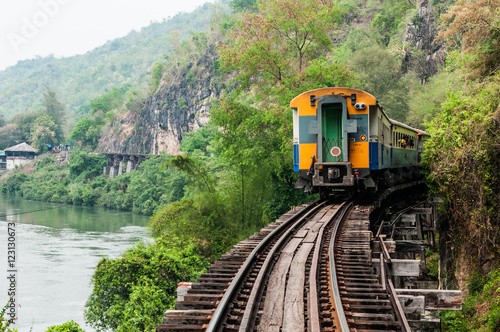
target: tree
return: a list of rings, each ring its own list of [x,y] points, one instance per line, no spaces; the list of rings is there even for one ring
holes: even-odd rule
[[[376,45],[367,48],[360,52],[356,52],[352,58],[352,62],[354,69],[358,75],[361,88],[374,95],[384,108],[390,117],[400,121],[404,121],[409,109],[407,102],[407,96],[408,92],[402,81],[401,62],[387,51]]]
[[[77,141],[81,141],[82,146],[88,146],[93,149],[97,147],[100,138],[102,134],[102,126],[95,121],[89,118],[81,118],[75,127],[70,134],[71,138]]]
[[[46,92],[44,92],[44,101],[43,105],[45,110],[45,114],[51,117],[54,122],[56,126],[55,131],[55,137],[56,141],[60,142],[64,142],[64,137],[63,128],[65,113],[65,107],[56,97],[56,93],[48,87],[46,87]]]
[[[201,270],[207,267],[208,261],[200,257],[194,246],[187,242],[179,243],[177,239],[160,238],[152,244],[139,244],[125,252],[121,258],[113,259],[103,258],[99,262],[92,278],[93,290],[86,304],[84,315],[87,323],[98,330],[108,329],[124,331],[145,331],[144,327],[151,326],[154,322],[159,323],[164,312],[175,303],[177,284],[181,281],[190,281],[199,276]]]
[[[331,50],[333,44],[328,34],[340,21],[341,8],[335,5],[333,0],[267,0],[258,2],[259,13],[245,13],[241,15],[229,35],[230,42],[220,47],[221,57],[226,68],[238,70],[243,81],[251,80],[261,86],[268,88],[278,85],[278,88],[292,88],[297,86],[303,78],[304,69],[315,59]]]
[[[20,143],[23,141],[21,132],[16,126],[12,124],[7,125],[0,128],[0,149],[2,150]]]
[[[98,111],[105,113],[117,108],[123,104],[124,99],[125,95],[126,87],[119,88],[114,86],[111,90],[102,95],[91,100],[90,105],[91,111],[93,115]]]
[[[239,13],[237,12],[248,11],[255,11],[256,9],[256,4],[257,0],[234,0],[232,1],[231,1],[230,5],[234,12]]]
[[[490,76],[499,69],[500,57],[500,5],[499,1],[483,0],[474,1],[468,0],[459,0],[457,4],[451,7],[446,14],[440,16],[443,22],[442,27],[443,31],[437,37],[444,39],[453,47],[460,49],[466,56],[464,59],[469,70],[467,78],[472,79]]]
[[[34,126],[31,132],[30,140],[33,147],[41,152],[48,150],[48,145],[53,146],[57,144],[58,142],[56,135],[57,126],[51,117],[47,115],[38,117],[35,121]]]
[[[60,325],[56,325],[48,327],[45,332],[85,332],[84,330],[80,328],[78,324],[72,320]]]
[[[28,113],[24,113],[15,115],[12,119],[10,124],[14,124],[18,129],[20,133],[20,141],[30,141],[31,131],[34,125],[35,120],[43,114],[39,112],[30,112]]]

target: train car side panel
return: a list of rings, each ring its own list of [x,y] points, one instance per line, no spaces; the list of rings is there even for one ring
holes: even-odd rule
[[[369,169],[369,142],[350,142],[349,145],[350,146],[349,151],[350,160],[349,160],[352,164],[353,169]]]

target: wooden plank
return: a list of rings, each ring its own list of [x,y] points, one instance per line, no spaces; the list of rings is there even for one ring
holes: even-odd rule
[[[419,315],[424,314],[425,308],[425,297],[423,296],[401,295],[398,294],[398,300],[399,300],[404,311],[406,315],[412,315],[414,314]]]
[[[396,227],[395,231],[395,235],[400,236],[408,235],[417,236],[417,232],[418,234],[416,227]]]
[[[396,240],[395,243],[396,244],[395,249],[399,252],[421,252],[423,247],[424,250],[426,247],[423,241],[419,240],[407,241],[400,240]]]
[[[420,214],[431,215],[432,213],[432,208],[413,208],[408,211],[405,212],[405,214]]]
[[[309,232],[309,230],[307,229],[302,229],[298,230],[294,235],[294,238],[302,238],[306,237],[306,236]]]
[[[283,250],[269,278],[266,296],[264,304],[264,309],[259,326],[257,327],[258,331],[280,331],[282,323],[284,307],[284,299],[285,295],[286,279],[295,251],[303,239],[293,237]]]
[[[384,244],[386,248],[389,253],[395,253],[396,251],[396,241],[386,240],[385,239]],[[372,244],[373,244],[372,247],[373,252],[378,253],[382,252],[381,251],[380,242],[378,241],[373,241]]]
[[[389,276],[411,277],[418,277],[420,274],[420,260],[404,259],[391,259],[391,262],[387,262],[388,268],[386,272]],[[374,266],[377,270],[377,274],[381,275],[380,274],[380,259],[373,259],[372,261]]]
[[[339,207],[340,206],[336,205],[335,206],[329,209],[321,219],[321,220],[319,221],[324,223],[330,221],[330,220],[334,214],[335,215],[339,209]]]
[[[303,242],[315,242],[317,236],[320,229],[324,224],[322,223],[316,223],[309,231]]]
[[[304,331],[305,326],[304,309],[304,301],[305,273],[305,265],[310,252],[315,245],[312,243],[303,243],[295,256],[291,265],[287,286],[285,298],[286,305],[283,318],[283,331]]]
[[[425,297],[425,310],[462,310],[462,296],[461,291],[455,290],[440,290],[418,289],[397,289],[396,292],[398,295],[423,296]]]

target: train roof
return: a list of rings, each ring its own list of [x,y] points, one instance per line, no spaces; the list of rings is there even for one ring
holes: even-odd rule
[[[326,88],[322,88],[311,90],[304,92],[292,99],[290,103],[290,107],[295,107],[299,102],[305,98],[308,98],[305,100],[309,100],[310,95],[322,96],[327,95],[339,95],[337,94],[343,95],[347,97],[352,94],[356,94],[360,98],[365,97],[363,98],[368,98],[370,104],[376,104],[377,102],[375,97],[369,93],[361,90],[357,89],[342,87],[330,87]]]
[[[420,129],[415,128],[401,122],[391,119],[389,119],[392,124],[395,125],[411,130],[417,132],[417,134],[421,135],[430,136],[429,134],[424,131]]]

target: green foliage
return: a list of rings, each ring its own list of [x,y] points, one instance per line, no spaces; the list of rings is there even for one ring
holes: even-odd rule
[[[81,141],[82,146],[88,146],[95,149],[102,134],[102,124],[99,123],[99,120],[93,120],[89,118],[81,118],[78,122],[70,134],[71,138],[77,141]]]
[[[120,107],[124,101],[124,97],[127,87],[117,88],[119,87],[113,87],[111,90],[104,94],[91,100],[90,104],[90,108],[92,113],[96,113],[97,111],[101,111],[104,113],[111,111]]]
[[[84,330],[80,328],[78,324],[72,320],[71,320],[63,324],[51,326],[46,329],[45,332],[85,332]]]
[[[431,249],[426,249],[426,255],[425,253],[426,261],[426,266],[428,270],[428,275],[438,279],[439,275],[439,254],[437,251],[429,250]]]
[[[352,60],[352,63],[360,81],[360,87],[375,96],[380,103],[391,118],[404,122],[408,111],[408,104],[407,97],[408,91],[402,79],[401,62],[387,51],[379,46],[374,45],[360,52],[356,52]]]
[[[384,1],[382,6],[378,9],[381,11],[375,15],[371,23],[371,27],[377,34],[375,35],[382,45],[387,46],[392,38],[400,27],[401,23],[407,23],[403,21],[408,11],[415,9],[415,5],[412,5],[408,0],[392,0],[388,1]]]
[[[256,9],[257,0],[233,0],[229,3],[232,9],[235,13],[246,11],[255,11]]]
[[[0,128],[0,150],[4,150],[4,149],[15,145],[23,141],[22,138],[22,134],[20,130],[14,125],[12,124],[8,124],[8,125],[1,127]]]
[[[12,328],[8,327],[12,324],[9,321],[9,317],[5,317],[7,312],[8,306],[10,302],[6,302],[8,303],[0,310],[0,332],[18,332],[18,329],[16,328]]]
[[[180,150],[190,153],[197,153],[205,155],[209,155],[209,146],[215,138],[217,131],[217,129],[209,125],[205,125],[200,128],[195,132],[187,133],[185,138],[182,140]]]
[[[179,200],[183,197],[185,188],[188,184],[188,178],[176,170],[163,166],[163,162],[170,159],[172,156],[164,156],[160,157],[154,156],[150,156],[150,158],[140,164],[141,172],[131,179],[130,190],[133,194],[133,211],[140,214],[151,215],[160,205],[165,204]]]
[[[461,311],[445,311],[441,313],[442,325],[442,331],[449,332],[455,331],[466,332],[472,331],[489,332],[499,331],[500,327],[500,270],[496,269],[485,277],[476,272],[468,281],[469,282],[470,294],[463,303]]]
[[[58,127],[52,118],[48,115],[44,115],[39,117],[35,120],[34,125],[31,131],[31,135],[30,140],[33,147],[38,150],[39,153],[42,153],[48,150],[48,145],[55,146],[58,142],[56,136],[56,132]]]
[[[14,174],[4,181],[1,188],[3,192],[21,196],[28,199],[52,202],[68,203],[78,205],[94,205],[123,210],[131,211],[141,214],[150,215],[161,205],[180,200],[183,196],[188,183],[187,177],[174,169],[162,166],[162,162],[171,157],[167,156],[152,156],[141,164],[139,170],[110,179],[101,175],[106,164],[106,156],[93,154],[86,150],[76,150],[71,153],[69,165],[61,165],[54,162],[54,156],[38,159],[33,175],[27,175],[23,173]]]
[[[16,173],[6,179],[2,184],[1,189],[2,187],[2,192],[11,194],[15,194],[20,191],[21,186],[24,182],[28,180],[28,175],[27,175],[23,173]]]
[[[12,124],[15,125],[20,133],[19,140],[16,144],[25,141],[29,141],[31,133],[31,128],[33,128],[35,122],[38,117],[42,116],[42,113],[36,112],[31,112],[29,113],[19,114],[13,117],[11,121]]]
[[[154,91],[156,91],[159,85],[161,79],[163,75],[165,69],[165,65],[163,63],[159,62],[158,62],[153,65],[152,76],[152,85],[151,89]]]
[[[410,110],[406,119],[406,123],[417,128],[422,128],[429,122],[438,115],[442,103],[447,99],[447,90],[455,89],[449,84],[455,80],[457,75],[456,72],[441,71],[430,79],[426,84],[414,86],[409,95],[409,102],[408,103]]]
[[[65,121],[65,106],[57,99],[55,91],[46,86],[46,90],[44,93],[44,101],[43,105],[45,114],[49,116],[54,122],[54,135],[55,141],[61,143],[65,141],[63,130],[63,125]]]
[[[76,150],[71,153],[71,155],[68,167],[69,167],[69,173],[70,177],[75,178],[79,177],[79,178],[87,180],[96,176],[102,174],[104,165],[105,167],[107,162],[106,156],[102,155],[89,153],[89,150]]]
[[[500,24],[498,20],[500,8],[499,4],[495,1],[483,0],[476,1],[468,0],[457,1],[455,5],[449,8],[448,12],[441,16],[443,30],[438,37],[446,40],[452,48],[461,50],[460,55],[467,71],[464,78],[472,81],[481,80],[497,73],[500,60]]]
[[[169,240],[163,238],[156,240],[154,244],[138,244],[134,248],[127,250],[123,257],[113,260],[104,258],[100,261],[92,278],[93,291],[86,304],[85,317],[87,322],[96,329],[110,329],[122,331],[146,331],[161,321],[162,313],[175,302],[175,294],[178,282],[194,280],[199,275],[199,271],[207,267],[207,261],[201,260],[198,253],[193,246],[188,243],[178,243],[175,239]]]
[[[220,53],[224,68],[231,70],[238,70],[240,75],[239,80],[245,83],[255,83],[254,87],[259,87],[263,94],[278,96],[284,92],[287,98],[287,93],[292,90],[296,93],[298,87],[304,79],[304,70],[309,66],[310,62],[327,53],[332,48],[333,44],[327,33],[340,22],[341,9],[331,1],[324,1],[319,3],[315,1],[292,0],[282,1],[270,0],[257,3],[258,13],[244,13],[239,18],[229,34],[230,42],[220,47]]]
[[[469,255],[467,269],[481,266],[483,257],[479,251],[484,246],[490,247],[491,252],[498,252],[500,218],[496,212],[500,202],[497,193],[500,189],[500,174],[498,166],[500,159],[496,148],[500,134],[500,116],[497,109],[500,99],[498,87],[498,77],[488,85],[482,85],[480,89],[466,90],[459,93],[450,93],[442,106],[442,111],[430,124],[429,131],[432,136],[426,145],[425,160],[430,169],[428,179],[432,189],[443,198],[448,216],[453,222],[450,231],[453,236],[456,248],[467,247]]]
[[[135,331],[139,332],[148,331],[156,331],[156,325],[161,323],[163,317],[165,304],[173,301],[167,297],[164,290],[152,283],[147,279],[132,287],[129,301],[125,304],[124,311],[124,316],[122,322],[116,331],[130,332]]]

